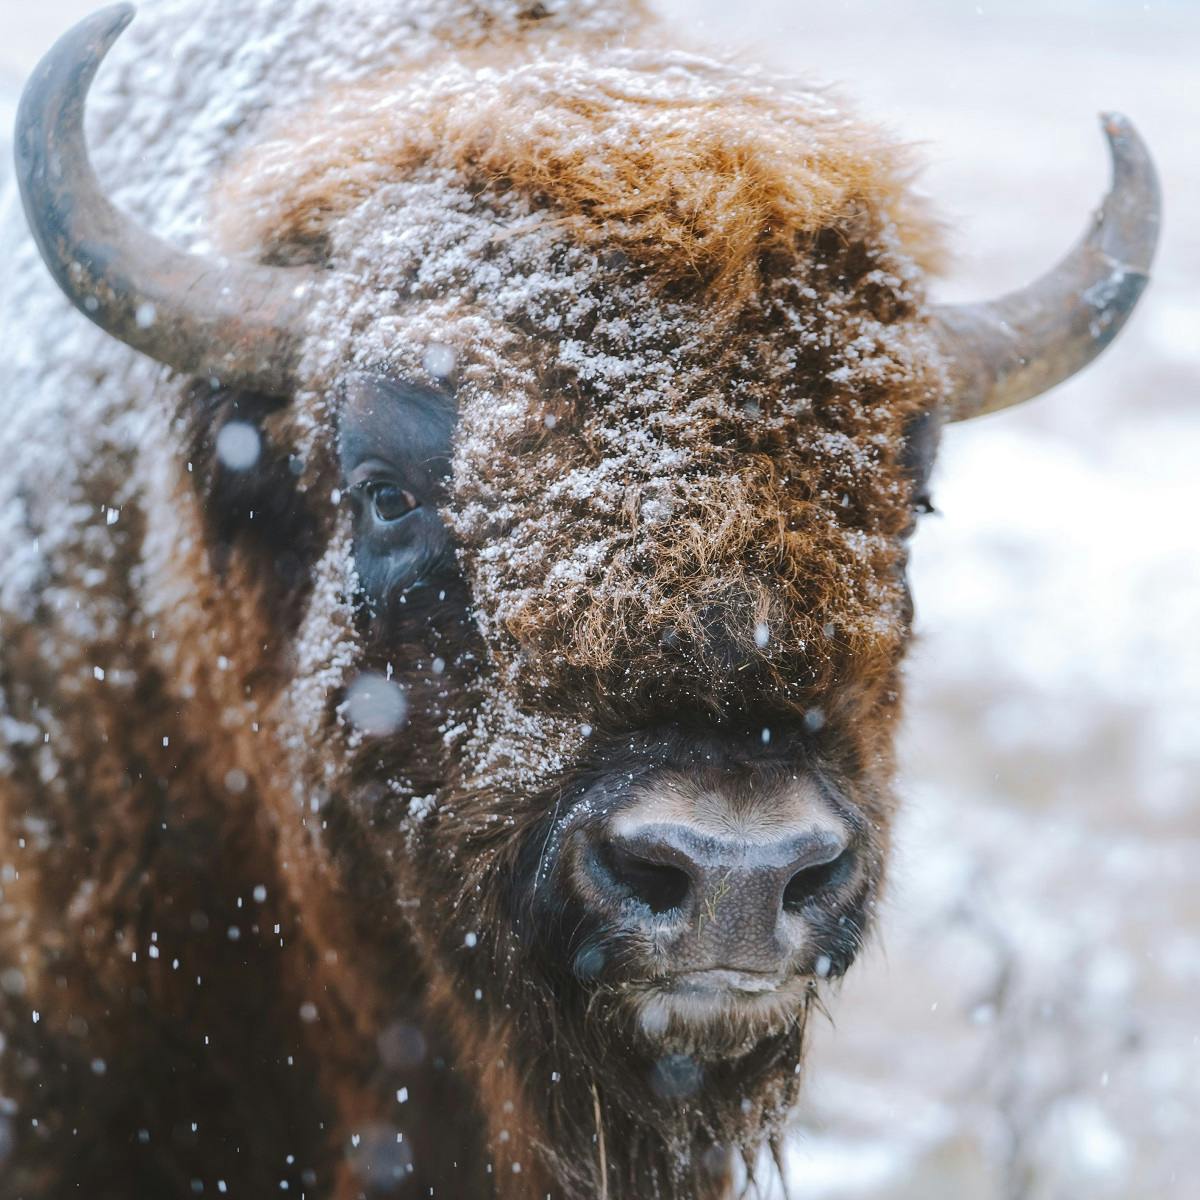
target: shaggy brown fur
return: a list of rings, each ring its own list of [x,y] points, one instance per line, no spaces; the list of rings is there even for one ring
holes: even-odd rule
[[[892,735],[909,620],[904,548],[929,456],[913,439],[940,401],[941,378],[924,333],[922,273],[936,238],[907,191],[908,157],[824,97],[706,60],[565,40],[475,50],[371,80],[289,121],[224,180],[216,203],[240,246],[271,262],[317,261],[328,268],[297,397],[259,397],[175,384],[176,422],[164,418],[135,466],[137,512],[96,588],[121,616],[107,641],[70,654],[138,680],[115,701],[95,677],[50,679],[44,663],[64,659],[59,618],[6,635],[0,668],[7,713],[41,732],[71,727],[63,781],[49,785],[39,742],[10,755],[0,786],[10,860],[4,961],[12,966],[4,1088],[21,1112],[15,1163],[0,1196],[176,1196],[201,1188],[327,1196],[716,1197],[727,1190],[733,1159],[777,1135],[796,1093],[805,1019],[824,976],[849,967],[882,884],[891,811]],[[865,869],[853,892],[813,918],[814,952],[790,1015],[669,1046],[649,1040],[637,1021],[649,987],[640,947],[608,938],[566,892],[555,837],[586,781],[628,778],[651,762],[678,765],[704,737],[729,773],[810,771],[838,798]],[[447,479],[421,500],[442,510],[456,547],[416,590],[370,596],[363,586],[368,543],[338,467],[338,398],[361,371],[428,389],[458,413]],[[362,676],[397,681],[407,695],[408,725],[393,737],[355,731],[346,692]],[[221,466],[213,445],[228,420],[251,423],[264,439],[260,462],[243,474]],[[584,979],[572,964],[597,945],[610,956],[605,977]],[[430,342],[456,352],[454,372],[430,373]],[[109,472],[91,483],[90,504],[112,493]]]
[[[256,253],[321,242],[331,224],[384,184],[425,166],[468,172],[482,189],[514,189],[537,200],[537,207],[579,242],[626,253],[667,286],[705,294],[705,303],[744,303],[761,288],[763,268],[774,255],[788,262],[820,231],[845,225],[855,212],[887,214],[907,252],[928,267],[938,252],[928,214],[907,188],[913,165],[906,150],[849,115],[831,96],[783,88],[778,81],[711,62],[642,51],[615,56],[604,77],[590,69],[595,49],[566,42],[531,60],[528,43],[468,52],[449,62],[389,74],[335,95],[237,164],[216,205],[228,247]],[[666,75],[687,65],[683,84]]]

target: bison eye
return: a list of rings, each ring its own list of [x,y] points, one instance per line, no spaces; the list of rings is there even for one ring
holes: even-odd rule
[[[420,503],[411,492],[391,482],[383,481],[369,481],[360,486],[371,508],[373,515],[378,522],[385,524],[396,522],[420,506]]]
[[[455,411],[453,397],[369,372],[348,377],[342,392],[338,428],[339,455],[345,495],[353,506],[354,554],[361,593],[376,614],[407,601],[408,593],[453,570],[454,562],[449,530],[438,509],[445,498]]]

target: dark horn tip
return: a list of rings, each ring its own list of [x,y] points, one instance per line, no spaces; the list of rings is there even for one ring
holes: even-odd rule
[[[1132,123],[1126,115],[1113,111],[1106,111],[1099,114],[1102,127],[1111,140],[1115,140],[1119,137],[1129,132],[1132,128]]]
[[[121,3],[93,12],[62,35],[40,61],[24,87],[17,108],[13,151],[22,201],[34,237],[52,273],[74,303],[79,304],[62,272],[67,268],[54,248],[64,220],[60,175],[64,159],[76,159],[83,173],[90,175],[82,132],[83,104],[95,74],[109,50],[137,13],[134,4]]]
[[[1110,148],[1113,183],[1102,210],[1105,220],[1101,239],[1106,252],[1133,272],[1148,274],[1156,251],[1161,222],[1161,190],[1156,168],[1149,150],[1133,122],[1122,113],[1109,111],[1100,113],[1100,122]]]
[[[122,30],[131,22],[137,11],[136,5],[129,3],[117,3],[100,10],[95,14],[98,19],[102,18],[110,20]]]
[[[1126,165],[1135,169],[1144,177],[1156,182],[1153,163],[1149,150],[1132,120],[1123,114],[1109,111],[1098,114],[1102,129],[1108,141],[1114,164]]]
[[[89,47],[89,57],[98,60],[103,57],[135,17],[137,10],[135,5],[128,3],[120,3],[97,10],[64,34],[59,42],[82,43]]]
[[[91,18],[98,26],[102,26],[111,31],[111,35],[114,39],[130,24],[137,12],[136,4],[128,3],[118,3],[99,10]]]
[[[136,6],[129,3],[119,3],[99,10],[81,23],[76,29],[89,40],[93,42],[92,55],[97,62],[104,57],[115,42],[136,16]],[[71,38],[75,31],[71,31],[66,36]]]
[[[48,97],[61,90],[66,97],[85,95],[96,71],[112,46],[136,15],[136,5],[122,2],[99,10],[86,17],[64,33],[38,63],[24,88],[18,106],[15,151],[20,164],[24,145],[35,132],[41,133]],[[75,75],[79,82],[71,87],[63,86],[70,75]]]

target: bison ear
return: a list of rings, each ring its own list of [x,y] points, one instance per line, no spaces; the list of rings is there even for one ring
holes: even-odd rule
[[[1117,113],[1101,117],[1111,152],[1113,176],[1111,188],[1084,239],[1053,270],[1027,287],[990,302],[935,308],[934,329],[948,363],[952,389],[946,416],[953,421],[1004,409],[1038,396],[1086,367],[1115,339],[1133,311],[1148,282],[1161,225],[1161,196],[1156,170],[1148,150],[1130,121]]]
[[[929,492],[931,477],[939,446],[942,423],[941,414],[935,411],[925,411],[911,418],[906,425],[901,460],[902,467],[911,487],[912,505],[914,512],[913,528],[915,528],[915,515],[935,512]]]
[[[111,335],[176,370],[279,396],[293,390],[307,292],[314,276],[309,268],[280,269],[184,253],[131,222],[105,195],[90,164],[83,127],[85,101],[94,75],[108,50],[133,18],[135,8],[123,3],[94,13],[65,34],[39,63],[22,94],[16,122],[16,172],[25,212],[39,251],[60,289],[82,313]]]

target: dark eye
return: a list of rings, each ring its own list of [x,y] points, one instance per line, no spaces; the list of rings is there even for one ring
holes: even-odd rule
[[[411,492],[392,483],[384,482],[370,482],[361,487],[376,520],[384,524],[397,521],[420,506],[418,501]]]

